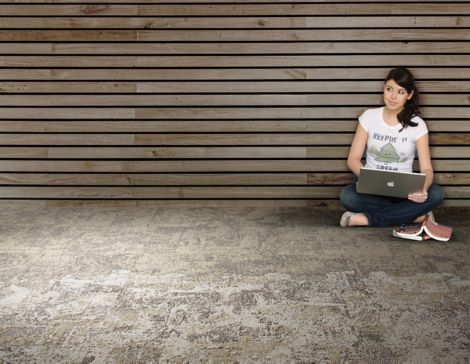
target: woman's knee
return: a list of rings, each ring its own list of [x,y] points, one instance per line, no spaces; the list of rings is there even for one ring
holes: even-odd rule
[[[357,194],[354,183],[346,186],[341,190],[340,197],[340,202],[343,207],[348,210],[353,210],[354,208],[357,204]]]
[[[436,207],[442,203],[444,199],[444,194],[441,187],[436,184],[432,184],[428,190],[428,200],[430,204],[434,207]]]

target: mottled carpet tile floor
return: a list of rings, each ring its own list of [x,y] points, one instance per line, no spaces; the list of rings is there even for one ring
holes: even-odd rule
[[[363,228],[341,229],[337,225],[341,212],[332,209],[272,207],[196,208],[24,207],[2,207],[0,213],[0,361],[5,363],[116,363],[199,362],[284,363],[289,362],[352,363],[470,363],[470,246],[469,209],[438,210],[436,216],[441,223],[452,222],[455,232],[451,241],[444,243],[435,241],[419,242],[393,238],[389,228]]]

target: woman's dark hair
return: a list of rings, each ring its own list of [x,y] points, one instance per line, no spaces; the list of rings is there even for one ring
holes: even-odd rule
[[[413,93],[411,98],[405,102],[404,108],[397,116],[398,120],[403,126],[400,131],[409,126],[416,127],[418,124],[410,120],[415,116],[419,116],[419,95],[418,90],[415,84],[413,74],[406,68],[402,67],[398,67],[391,70],[387,76],[385,82],[390,80],[394,80],[398,85],[406,89],[408,93]]]

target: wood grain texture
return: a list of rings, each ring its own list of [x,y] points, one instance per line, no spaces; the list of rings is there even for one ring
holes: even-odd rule
[[[0,2],[0,200],[57,203],[93,203],[94,199],[118,206],[122,202],[137,204],[193,201],[217,203],[247,201],[306,204],[323,202],[336,203],[341,187],[356,180],[345,164],[358,116],[367,108],[380,106],[383,79],[391,67],[404,64],[414,73],[420,90],[421,112],[428,125],[436,181],[444,187],[448,205],[470,206],[470,3],[466,1],[430,1],[425,4],[405,0],[372,2],[360,0],[302,2],[287,0],[213,0],[162,0],[46,1],[17,0]]]

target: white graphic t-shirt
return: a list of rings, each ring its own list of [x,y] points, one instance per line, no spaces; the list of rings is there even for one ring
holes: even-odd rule
[[[416,116],[411,120],[419,125],[415,127],[409,126],[398,132],[403,128],[401,124],[391,126],[385,123],[383,116],[384,107],[366,110],[358,119],[362,127],[367,131],[368,135],[366,154],[366,167],[370,168],[393,171],[411,172],[416,150],[416,140],[428,132],[426,124],[420,117]]]

